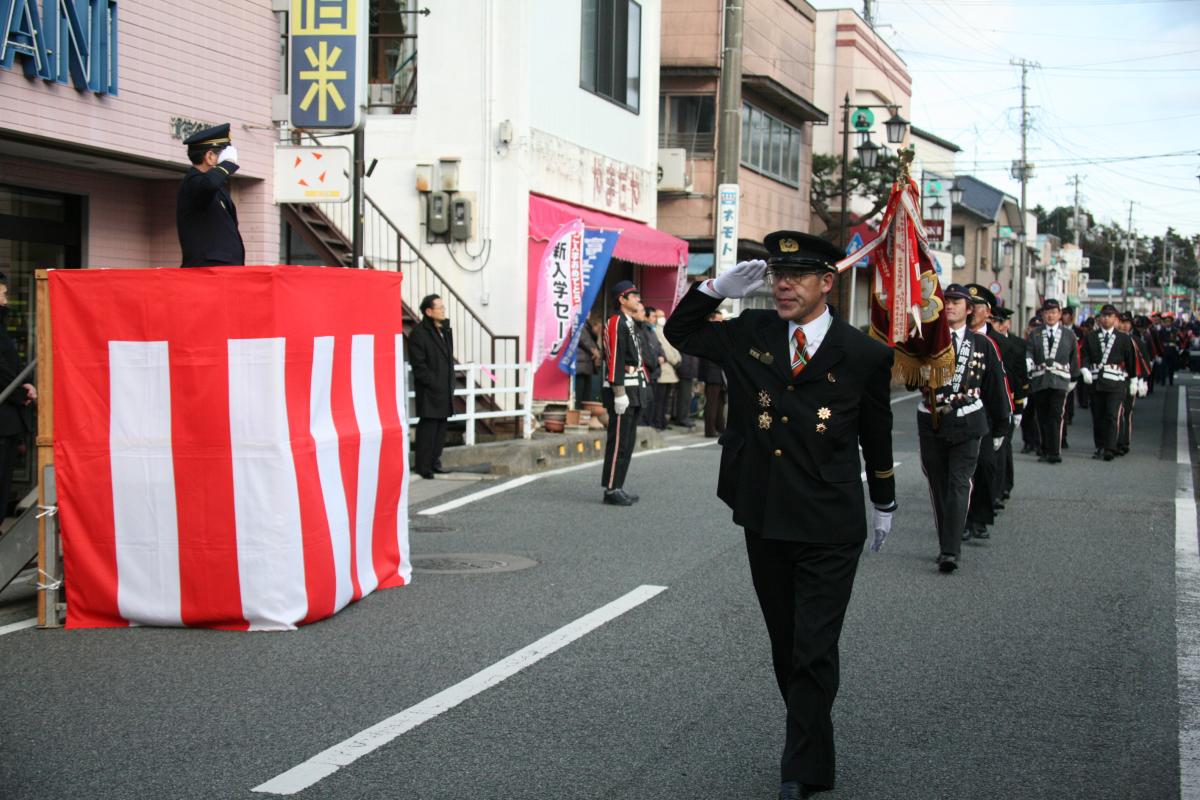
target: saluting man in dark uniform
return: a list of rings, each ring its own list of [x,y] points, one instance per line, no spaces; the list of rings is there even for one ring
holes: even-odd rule
[[[1061,324],[1061,303],[1055,299],[1048,299],[1043,304],[1041,311],[1044,322],[1043,329],[1032,331],[1027,341],[1027,353],[1033,364],[1030,372],[1031,386],[1040,433],[1039,461],[1055,464],[1061,463],[1060,447],[1062,439],[1063,418],[1067,394],[1074,388],[1079,376],[1079,355],[1076,337],[1072,330]]]
[[[955,354],[955,367],[951,381],[935,391],[933,408],[927,395],[918,407],[917,420],[921,462],[929,485],[939,543],[939,553],[935,561],[940,572],[949,573],[958,569],[962,542],[968,538],[967,521],[972,479],[979,459],[998,450],[1009,427],[1009,404],[1000,357],[987,335],[972,332],[967,324],[971,296],[963,285],[952,284],[944,290],[945,313]]]
[[[239,231],[236,210],[227,186],[231,175],[239,169],[237,151],[230,139],[230,124],[226,123],[197,132],[184,140],[192,166],[180,186],[177,199],[177,230],[182,252],[182,267],[239,266],[245,264],[245,247]]]
[[[602,484],[605,490],[603,502],[610,505],[629,506],[637,502],[638,496],[624,491],[623,486],[635,444],[638,420],[642,410],[650,405],[651,396],[646,365],[634,317],[642,310],[640,292],[631,281],[622,281],[613,286],[612,295],[619,308],[609,319],[604,330],[605,367],[602,398],[609,416]]]
[[[1119,422],[1124,403],[1130,392],[1131,380],[1137,374],[1137,358],[1132,338],[1116,329],[1118,314],[1115,305],[1107,304],[1100,309],[1097,329],[1089,334],[1082,347],[1084,367],[1080,370],[1083,381],[1092,387],[1091,407],[1095,448],[1093,458],[1111,461],[1117,455],[1117,441]]]
[[[693,286],[666,323],[665,337],[681,351],[719,363],[728,377],[730,414],[722,445],[717,495],[733,509],[733,519],[744,531],[753,582],[770,637],[775,675],[787,708],[786,737],[781,762],[780,798],[801,798],[834,787],[835,769],[831,709],[839,686],[838,642],[867,528],[858,451],[862,447],[873,514],[874,550],[883,543],[896,508],[889,396],[893,352],[847,324],[826,306],[842,251],[820,237],[780,230],[765,237],[769,261],[746,261],[712,280]],[[748,310],[727,323],[707,320],[725,298],[742,298],[761,285],[765,277],[772,289],[776,310]]]

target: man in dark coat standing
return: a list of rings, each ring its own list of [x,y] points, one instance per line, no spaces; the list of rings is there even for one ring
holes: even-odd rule
[[[6,517],[11,501],[10,496],[19,447],[22,439],[32,428],[29,406],[37,399],[37,392],[32,383],[28,382],[18,387],[0,406],[0,518]],[[8,298],[7,277],[0,273],[0,391],[18,377],[24,366],[21,362],[15,345],[8,331]]]
[[[964,539],[970,536],[981,539],[991,538],[987,528],[995,523],[998,478],[1001,468],[1003,443],[1012,414],[1012,393],[1008,381],[1001,348],[1002,336],[989,325],[992,309],[997,305],[995,297],[989,289],[979,284],[966,284],[970,302],[967,325],[971,332],[985,336],[983,343],[992,350],[996,358],[996,377],[1003,392],[1005,403],[986,406],[985,410],[991,423],[987,432],[981,436],[980,448],[972,483],[966,529],[963,535]],[[1003,430],[998,435],[1001,441],[998,445],[991,433]]]
[[[452,332],[447,322],[444,303],[438,295],[429,295],[420,302],[421,322],[412,329],[407,341],[409,363],[412,369],[416,399],[416,413],[419,418],[416,431],[415,471],[423,478],[432,479],[435,474],[445,474],[440,458],[445,444],[448,417],[453,416],[454,366]]]
[[[177,230],[182,252],[182,267],[245,265],[245,247],[239,231],[236,209],[228,188],[230,177],[239,169],[237,151],[230,139],[230,124],[226,123],[197,132],[184,140],[192,166],[181,183],[177,198]]]
[[[858,454],[861,445],[874,513],[875,548],[883,542],[896,509],[889,394],[893,353],[834,315],[825,302],[834,285],[841,250],[823,239],[794,231],[778,231],[764,238],[770,261],[745,261],[714,279],[691,287],[664,328],[667,339],[679,349],[719,363],[728,378],[730,415],[722,446],[717,495],[733,509],[733,521],[744,529],[752,579],[771,640],[774,669],[787,712],[779,797],[790,800],[833,788],[836,777],[831,713],[839,682],[838,642],[867,528]],[[707,320],[724,299],[744,297],[762,284],[765,277],[772,288],[776,310],[748,310],[727,323]]]

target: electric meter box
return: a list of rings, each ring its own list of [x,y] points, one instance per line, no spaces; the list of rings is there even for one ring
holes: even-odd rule
[[[450,232],[452,240],[459,241],[470,240],[472,224],[472,204],[470,199],[463,197],[455,197],[451,204]]]
[[[426,211],[427,215],[426,224],[431,234],[438,235],[446,235],[450,229],[450,198],[447,192],[436,191],[428,193]]]

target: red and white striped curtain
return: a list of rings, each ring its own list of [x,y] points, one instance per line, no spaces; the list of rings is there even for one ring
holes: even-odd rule
[[[396,273],[305,267],[229,267],[208,269],[60,270],[50,273],[54,374],[55,459],[69,627],[103,627],[136,624],[260,630],[288,629],[327,617],[372,591],[408,583],[406,390],[401,335],[401,276]]]

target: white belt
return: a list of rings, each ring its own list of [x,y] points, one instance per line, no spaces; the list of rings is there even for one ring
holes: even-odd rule
[[[954,415],[961,418],[983,409],[983,402],[979,398],[968,404],[957,408]],[[931,413],[926,402],[924,402],[917,408],[920,413],[930,414]],[[939,413],[946,413],[940,411]]]
[[[1111,365],[1106,365],[1101,368],[1102,377],[1104,377],[1115,380],[1127,380],[1127,375],[1123,367]]]

